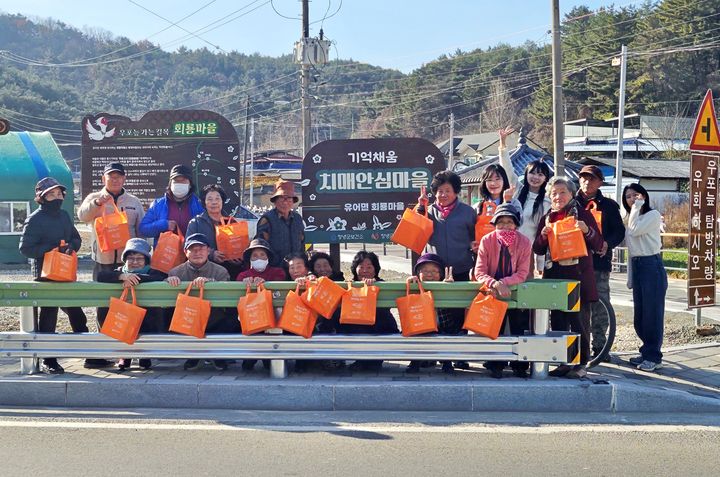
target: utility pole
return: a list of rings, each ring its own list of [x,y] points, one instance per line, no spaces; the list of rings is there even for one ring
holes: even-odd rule
[[[302,116],[303,142],[303,157],[308,153],[312,145],[311,138],[311,126],[310,103],[309,84],[310,66],[307,61],[303,61],[301,68],[301,94]],[[302,0],[302,42],[306,45],[309,38],[309,0]]]
[[[248,158],[248,133],[249,135],[248,123],[250,100],[249,93],[246,100],[245,123],[244,137],[243,162],[241,172],[241,181],[240,204],[245,205],[245,188],[246,166]]]
[[[250,125],[250,140],[249,138],[250,146],[250,180],[249,203],[250,206],[254,206],[254,118],[252,118]]]
[[[622,45],[621,49],[620,64],[620,82],[619,99],[618,122],[618,138],[616,162],[616,201],[621,204],[622,184],[623,143],[624,137],[625,96],[626,80],[627,50],[627,45]],[[616,65],[616,57],[613,61],[613,65]]]
[[[552,74],[553,96],[553,129],[554,147],[555,175],[564,175],[565,170],[564,161],[564,136],[563,113],[563,101],[562,78],[561,64],[562,60],[560,34],[560,17],[559,0],[551,0],[552,16]]]
[[[452,111],[449,116],[449,131],[448,164],[448,168],[451,172],[453,170],[454,154],[454,114]]]

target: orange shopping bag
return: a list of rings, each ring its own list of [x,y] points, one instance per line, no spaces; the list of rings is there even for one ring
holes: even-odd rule
[[[421,282],[418,282],[420,294],[410,294],[410,283],[406,284],[406,296],[397,298],[396,302],[400,317],[401,331],[403,336],[410,336],[438,331],[434,302],[432,293],[423,289]]]
[[[96,233],[98,246],[102,252],[106,252],[114,250],[123,249],[130,238],[130,230],[126,213],[119,210],[116,204],[112,202],[115,211],[107,215],[107,207],[103,204],[101,217],[95,218],[94,227]]]
[[[576,227],[577,220],[572,215],[550,224],[552,230],[548,236],[550,253],[552,261],[558,261],[572,259],[582,257],[588,255],[584,235],[580,229]]]
[[[377,298],[379,291],[378,286],[369,286],[366,284],[359,288],[353,288],[351,282],[348,282],[348,290],[343,293],[340,318],[339,322],[343,324],[370,325],[375,325],[376,319],[376,312]]]
[[[598,208],[598,204],[594,201],[589,201],[586,208],[593,216],[598,226],[599,231],[602,232],[602,212]]]
[[[299,292],[300,285],[298,284],[295,291],[288,292],[279,321],[277,326],[285,331],[308,338],[312,336],[317,321],[318,315],[315,311],[308,307]]]
[[[183,263],[186,259],[184,252],[184,238],[181,232],[177,234],[171,231],[167,231],[161,233],[158,239],[152,255],[150,266],[154,269],[167,274],[174,267]]]
[[[466,313],[463,329],[468,330],[480,335],[493,339],[497,339],[501,329],[508,306],[506,302],[497,299],[485,290],[481,289],[477,296],[473,300]]]
[[[417,254],[421,254],[433,232],[433,222],[427,216],[427,207],[424,215],[418,213],[418,206],[413,209],[406,209],[403,214],[401,219],[390,240],[404,246],[412,250]]]
[[[256,293],[251,291],[250,285],[247,285],[246,294],[240,298],[237,305],[237,309],[242,332],[245,336],[261,332],[276,327],[274,309],[272,303],[272,293],[266,289],[261,282],[257,287]]]
[[[216,226],[216,238],[217,250],[224,254],[226,259],[241,259],[250,242],[249,240],[248,223],[245,221],[237,221],[233,218],[234,222],[231,222],[229,217],[225,223],[225,218],[222,218],[220,225]]]
[[[492,201],[484,201],[482,207],[482,212],[478,215],[475,226],[475,240],[479,241],[487,234],[495,230],[495,226],[490,223],[497,205]]]
[[[51,281],[66,282],[73,282],[77,280],[77,271],[78,261],[76,252],[72,251],[70,255],[60,252],[60,249],[67,245],[64,240],[61,240],[60,245],[50,251],[45,253],[43,259],[43,264],[41,272],[41,277]]]
[[[110,337],[128,344],[133,344],[136,340],[147,310],[136,305],[136,299],[134,287],[124,288],[120,298],[110,297],[110,303],[109,310],[101,329],[100,332]],[[131,291],[132,303],[125,302],[129,290]]]
[[[306,302],[309,307],[325,318],[330,319],[341,301],[345,291],[342,287],[327,277],[321,277],[315,285],[308,287]]]
[[[199,297],[190,296],[190,292],[192,287],[192,283],[187,286],[186,292],[178,295],[169,330],[177,333],[203,338],[205,337],[205,332],[211,311],[211,302],[203,299],[204,286],[200,286],[200,290]]]

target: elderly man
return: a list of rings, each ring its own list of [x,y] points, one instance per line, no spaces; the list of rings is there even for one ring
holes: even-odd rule
[[[275,186],[275,191],[269,200],[273,203],[274,208],[262,215],[258,223],[256,238],[260,238],[269,242],[273,255],[270,266],[281,267],[283,258],[291,254],[304,251],[304,226],[302,218],[292,207],[300,200],[295,193],[294,183],[280,179]]]
[[[89,194],[83,201],[78,210],[78,218],[83,222],[90,224],[92,233],[91,256],[94,262],[93,275],[93,280],[97,280],[100,271],[112,271],[123,265],[122,256],[123,248],[104,252],[99,249],[97,237],[93,225],[94,220],[101,216],[104,210],[110,213],[114,212],[113,203],[127,215],[131,238],[140,236],[139,226],[144,216],[144,209],[139,199],[124,189],[125,178],[125,167],[119,162],[111,162],[105,166],[102,177],[104,187],[100,191]],[[113,366],[113,362],[102,359],[90,359],[85,361],[85,367],[94,368]],[[98,308],[97,315],[99,327],[103,324],[108,308]]]
[[[167,281],[171,286],[176,287],[183,281],[191,281],[197,287],[213,281],[229,281],[230,278],[227,269],[209,260],[210,247],[208,238],[203,233],[194,233],[187,237],[184,245],[187,261],[169,271]],[[232,309],[212,308],[206,331],[207,334],[226,333],[236,333],[240,331],[239,322],[236,311]],[[202,361],[194,359],[185,361],[184,370],[194,370],[202,367]],[[213,360],[214,367],[218,370],[227,370],[227,360]]]
[[[600,168],[594,165],[585,165],[579,173],[579,180],[580,186],[575,200],[584,208],[596,208],[596,221],[601,231],[603,242],[602,251],[593,253],[593,265],[598,296],[607,304],[608,310],[599,302],[591,303],[592,350],[594,357],[598,356],[605,345],[609,319],[608,312],[613,312],[610,302],[609,274],[612,268],[611,262],[613,248],[617,246],[625,239],[625,228],[619,210],[619,204],[611,199],[604,197],[600,189],[604,181],[604,176]],[[605,357],[605,361],[609,361],[609,357]]]

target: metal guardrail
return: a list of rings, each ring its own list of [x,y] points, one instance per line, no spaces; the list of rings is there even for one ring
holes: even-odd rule
[[[549,310],[573,311],[579,299],[579,282],[556,280],[533,280],[514,287],[508,304],[510,308],[535,309],[532,335],[503,337],[493,340],[478,336],[435,336],[404,337],[397,335],[317,335],[307,339],[291,335],[283,335],[276,329],[265,335],[209,335],[204,339],[171,334],[141,335],[134,345],[127,345],[97,333],[63,334],[43,334],[35,332],[32,306],[106,306],[110,296],[120,296],[120,284],[88,283],[13,282],[0,283],[0,306],[21,307],[21,332],[0,332],[0,356],[21,358],[21,372],[27,374],[37,372],[37,358],[48,357],[113,358],[120,356],[131,358],[271,359],[271,376],[279,378],[287,376],[285,359],[371,359],[428,360],[531,361],[534,378],[546,378],[549,363],[574,363],[579,357],[579,335],[570,333],[549,332]],[[479,283],[424,283],[424,289],[433,291],[436,307],[466,308],[477,294]],[[183,285],[174,289],[164,282],[142,284],[136,288],[138,306],[173,306],[178,293],[185,291]],[[214,282],[206,285],[204,296],[216,307],[235,307],[239,297],[245,294],[245,285],[235,282]],[[395,307],[395,298],[405,294],[405,282],[379,282],[378,307]],[[265,287],[273,292],[274,306],[282,307],[286,293],[296,287],[294,282],[268,282]]]

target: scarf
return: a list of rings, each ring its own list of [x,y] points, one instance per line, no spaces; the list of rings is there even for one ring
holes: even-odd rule
[[[150,269],[150,265],[149,264],[139,269],[129,269],[127,263],[126,263],[122,266],[121,270],[123,273],[144,274],[148,274]]]
[[[499,255],[498,266],[494,276],[494,280],[500,280],[513,274],[511,257],[508,246],[507,246],[500,241],[501,247]]]
[[[459,199],[457,197],[452,203],[446,206],[443,206],[436,202],[435,205],[441,213],[441,215],[443,219],[447,219],[447,218],[457,204]]]
[[[515,230],[497,230],[496,233],[497,238],[500,243],[505,246],[508,247],[512,246],[516,239],[517,231]]]
[[[561,220],[570,215],[577,217],[578,216],[577,205],[577,200],[573,199],[568,202],[568,204],[560,210],[556,211],[551,210],[548,216],[549,222],[552,223]]]

